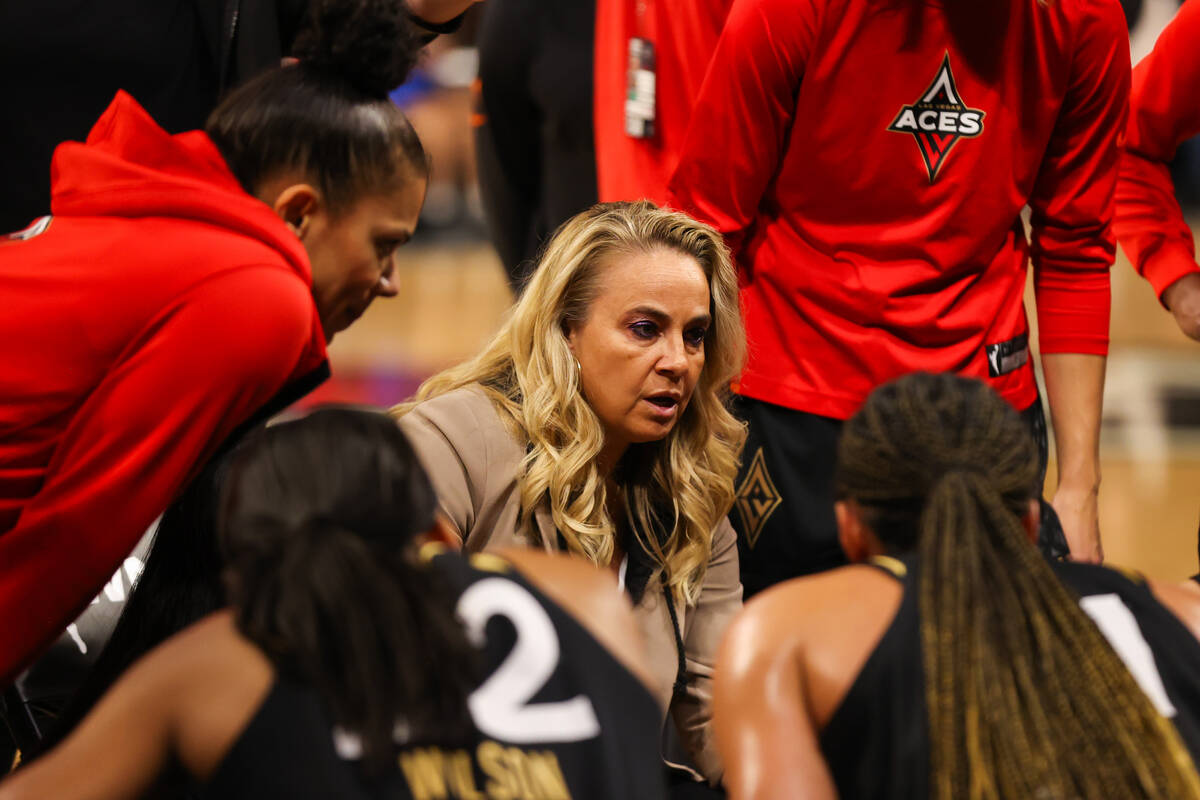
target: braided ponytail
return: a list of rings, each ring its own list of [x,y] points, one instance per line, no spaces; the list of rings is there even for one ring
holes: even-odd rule
[[[349,410],[326,410],[260,432],[233,455],[220,529],[229,597],[240,631],[263,650],[279,671],[315,688],[337,724],[362,739],[364,760],[372,767],[385,765],[394,752],[393,734],[398,722],[425,742],[462,743],[471,733],[465,700],[474,684],[477,657],[454,615],[452,600],[435,576],[417,560],[414,538],[434,525],[434,494],[408,443],[395,425],[383,415]]]
[[[1123,798],[1200,798],[1200,782],[1173,726],[1158,714],[1106,640],[1027,539],[1020,517],[1035,494],[1036,462],[1032,441],[1016,412],[981,382],[945,375],[916,374],[879,388],[843,430],[836,483],[840,496],[854,499],[863,510],[864,520],[889,549],[919,552],[918,590],[931,748],[931,797],[939,800],[1021,798]]]

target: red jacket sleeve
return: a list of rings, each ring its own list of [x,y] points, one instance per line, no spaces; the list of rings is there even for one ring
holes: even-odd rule
[[[1070,82],[1030,200],[1032,260],[1041,352],[1107,354],[1110,306],[1110,269],[1115,257],[1115,238],[1111,227],[1120,135],[1125,123],[1130,79],[1128,36],[1122,10],[1116,0],[1100,0],[1087,5],[1074,50]]]
[[[1121,159],[1117,192],[1115,229],[1123,249],[1139,273],[1149,281],[1160,298],[1166,288],[1188,273],[1200,270],[1196,262],[1192,233],[1184,220],[1167,167],[1181,141],[1200,133],[1200,2],[1193,0],[1182,5],[1173,21],[1161,33],[1152,52],[1139,63],[1133,74],[1130,108],[1125,151]]]
[[[214,277],[168,306],[80,406],[54,453],[42,488],[24,508],[14,528],[0,536],[0,686],[5,685],[68,625],[93,597],[197,467],[232,430],[276,394],[289,379],[312,341],[315,318],[311,296],[305,285],[280,267],[248,267]]]
[[[795,96],[803,75],[809,46],[815,34],[815,13],[809,3],[790,0],[734,0],[695,105],[676,170],[669,183],[669,205],[689,213],[719,230],[735,255],[757,213],[762,196],[778,170],[795,107]]]

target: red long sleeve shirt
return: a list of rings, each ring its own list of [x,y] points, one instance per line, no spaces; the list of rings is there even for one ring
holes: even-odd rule
[[[1191,272],[1200,271],[1196,261],[1192,232],[1184,221],[1167,166],[1182,141],[1200,133],[1200,1],[1184,2],[1173,21],[1162,31],[1153,50],[1133,70],[1130,109],[1125,150],[1121,159],[1117,193],[1115,227],[1121,246],[1139,273],[1150,282],[1159,298],[1168,286]]]
[[[269,207],[244,192],[209,139],[201,131],[169,136],[126,94],[120,93],[83,143],[64,143],[54,154],[51,217],[14,238],[0,238],[0,594],[0,686],[4,685],[84,608],[194,471],[225,437],[288,384],[320,368],[325,360],[324,339],[312,294],[309,262],[301,244]]]
[[[594,132],[599,200],[605,201],[649,199],[661,205],[666,200],[667,182],[675,166],[686,133],[693,102],[698,93],[731,0],[596,0],[594,63]],[[646,139],[629,137],[625,131],[625,118],[629,41],[638,35],[653,42],[656,59],[656,134]]]
[[[718,227],[740,263],[749,347],[748,365],[736,388],[745,396],[838,419],[851,415],[874,386],[912,370],[953,371],[983,379],[1021,409],[1036,400],[1022,297],[1028,260],[1032,257],[1042,351],[1104,354],[1107,347],[1110,266],[1115,256],[1111,222],[1120,130],[1125,120],[1130,66],[1124,17],[1116,0],[1017,0],[983,3],[847,0],[735,0],[707,73],[671,185],[671,203]],[[1027,204],[1032,209],[1030,242],[1019,217]]]

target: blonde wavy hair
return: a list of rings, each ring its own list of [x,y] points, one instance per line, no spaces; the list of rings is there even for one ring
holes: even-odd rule
[[[640,201],[600,204],[568,220],[555,233],[524,291],[497,334],[480,354],[423,382],[413,401],[393,407],[392,414],[400,417],[418,403],[468,385],[481,384],[506,422],[529,444],[518,481],[521,527],[536,540],[533,510],[547,497],[554,523],[572,551],[601,566],[609,564],[614,551],[615,528],[607,510],[605,481],[596,463],[605,441],[602,425],[581,392],[579,373],[565,334],[568,324],[583,322],[600,288],[605,265],[618,256],[649,253],[664,247],[695,258],[709,282],[711,323],[704,339],[705,363],[689,403],[673,430],[661,441],[631,445],[614,477],[622,487],[633,534],[658,565],[676,598],[696,602],[711,553],[712,533],[734,502],[734,479],[746,430],[726,409],[730,383],[740,371],[745,357],[745,337],[740,313],[736,273],[719,233],[683,214]]]

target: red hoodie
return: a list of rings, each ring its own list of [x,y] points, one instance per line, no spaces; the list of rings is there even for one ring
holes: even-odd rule
[[[324,337],[312,296],[310,266],[300,242],[267,206],[244,192],[207,136],[198,131],[172,136],[161,130],[130,96],[121,92],[97,122],[85,143],[66,142],[56,150],[52,168],[52,215],[0,242],[0,341],[4,342],[0,387],[0,684],[6,684],[83,609],[195,470],[232,431],[290,383],[321,368],[325,361]]]
[[[740,266],[750,356],[737,390],[751,398],[842,420],[852,414],[875,386],[912,370],[953,371],[983,380],[1022,410],[1037,398],[1023,300],[1027,262],[1032,261],[1042,353],[1105,354],[1108,345],[1109,271],[1116,250],[1111,225],[1119,134],[1125,120],[1130,68],[1125,20],[1116,0],[1013,0],[981,3],[898,0],[734,0],[696,102],[671,188],[671,202],[723,232]],[[1031,207],[1031,240],[1027,240],[1020,216],[1024,206]]]
[[[1126,147],[1120,163],[1115,226],[1121,245],[1139,273],[1149,281],[1159,297],[1174,282],[1200,269],[1196,261],[1192,232],[1184,219],[1167,166],[1182,141],[1200,133],[1200,2],[1193,0],[1183,4],[1170,24],[1162,31],[1153,49],[1134,69]]]
[[[660,205],[666,202],[667,182],[675,167],[687,129],[692,106],[702,82],[731,0],[597,0],[595,16],[594,77],[594,132],[599,200],[603,202],[647,198]],[[625,122],[630,38],[643,37],[653,42],[656,74],[655,133],[652,138],[633,138],[626,133]]]

